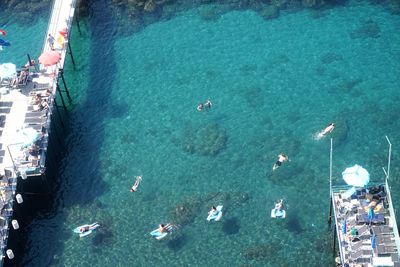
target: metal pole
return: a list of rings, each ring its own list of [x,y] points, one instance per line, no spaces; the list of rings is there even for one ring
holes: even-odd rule
[[[81,35],[82,35],[79,22],[76,14],[75,16],[75,20],[77,24],[78,31],[81,37]]]
[[[75,71],[75,63],[74,58],[72,52],[71,45],[70,47],[70,42],[68,42],[69,54],[70,54],[74,69]]]
[[[332,197],[332,168],[333,150],[333,140],[331,137],[330,142],[331,140],[330,149],[330,175],[329,179],[330,183],[330,208],[328,220],[328,224],[331,225],[332,217],[332,210],[333,206]]]
[[[330,206],[329,213],[328,222],[329,226],[331,225],[332,217],[332,209],[333,211],[332,207],[333,209],[332,197],[330,197]]]
[[[67,96],[70,101],[72,100],[70,95],[69,92],[68,88],[67,87],[64,75],[63,69],[60,69],[61,76],[65,90],[66,90]]]
[[[392,145],[388,137],[386,136],[385,136],[389,145],[388,159],[387,172],[386,179],[389,179],[390,173],[391,157],[391,151]]]
[[[12,162],[14,169],[15,172],[17,172],[17,168],[14,161],[13,157],[10,150],[9,146],[12,145],[12,144],[8,145],[7,144],[7,148]]]
[[[57,113],[59,117],[62,128],[65,129],[65,127],[62,121],[62,117],[60,112],[59,110],[59,106],[57,104],[55,96],[54,99],[54,105],[56,108]]]
[[[63,106],[67,114],[67,109],[65,103],[61,90],[60,90],[58,82],[56,84],[56,89],[59,93]]]
[[[336,233],[337,235],[336,231],[336,227],[332,228],[334,229],[334,233],[333,244],[333,255],[335,258],[336,250]]]

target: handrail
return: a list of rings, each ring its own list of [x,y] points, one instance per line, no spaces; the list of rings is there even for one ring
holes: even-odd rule
[[[388,160],[387,171],[386,176],[386,180],[388,180],[390,175],[390,171],[391,159],[391,153],[392,145],[388,137],[386,136],[385,136],[387,141],[389,145]]]
[[[332,164],[333,160],[333,140],[331,137],[330,142],[330,174],[329,178],[330,182],[330,196],[332,193],[332,170],[333,162]]]

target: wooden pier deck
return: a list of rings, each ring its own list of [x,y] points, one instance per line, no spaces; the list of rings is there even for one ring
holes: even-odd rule
[[[51,14],[47,30],[44,34],[44,40],[42,54],[53,50],[60,53],[61,58],[57,64],[50,66],[39,65],[36,58],[36,67],[28,66],[22,69],[13,81],[1,81],[2,93],[0,100],[0,208],[0,245],[2,256],[0,262],[1,267],[6,257],[11,260],[15,257],[21,257],[21,255],[14,255],[12,248],[7,246],[9,231],[13,228],[17,231],[16,223],[13,219],[13,206],[20,202],[23,191],[16,202],[16,187],[19,179],[26,179],[32,176],[42,176],[45,172],[45,168],[48,139],[51,132],[51,119],[55,106],[56,93],[59,89],[58,81],[63,69],[68,54],[70,33],[75,12],[76,0],[54,0],[52,5]],[[53,48],[48,41],[49,33],[55,38]],[[33,142],[29,144],[29,138],[33,138]]]
[[[338,243],[339,255],[336,262],[337,266],[346,267],[361,267],[395,266],[400,267],[400,239],[389,185],[391,154],[391,143],[388,137],[385,137],[389,145],[388,162],[387,169],[383,168],[384,174],[384,181],[379,183],[369,183],[363,186],[332,186],[332,138],[331,142],[330,182],[331,200],[331,208],[333,208],[335,226],[335,230],[334,251],[336,243]]]

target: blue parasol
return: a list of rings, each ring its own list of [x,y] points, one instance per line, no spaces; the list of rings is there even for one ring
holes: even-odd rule
[[[0,46],[10,46],[11,45],[10,42],[6,41],[2,39],[0,39]]]

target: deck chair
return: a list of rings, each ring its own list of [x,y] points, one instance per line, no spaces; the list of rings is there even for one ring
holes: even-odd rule
[[[395,244],[388,245],[384,244],[377,244],[376,248],[375,249],[375,253],[379,255],[389,254],[394,253],[398,252],[397,251]]]
[[[351,242],[350,245],[351,251],[354,252],[360,250],[363,245],[363,242],[361,241],[357,241],[359,242]]]
[[[391,234],[391,231],[389,227],[390,226],[384,225],[380,226],[372,226],[372,232],[376,235],[384,235]]]
[[[40,124],[40,125],[45,123],[47,119],[47,118],[31,117],[29,118],[25,118],[25,119],[24,123],[27,124],[31,125],[32,124]]]
[[[357,251],[350,253],[349,257],[350,261],[355,262],[357,262],[363,255],[363,251],[361,250],[357,250]]]
[[[370,235],[370,227],[367,225],[362,225],[362,226],[357,229],[357,230],[360,236],[361,235]]]
[[[47,112],[49,111],[45,110],[42,110],[44,111],[38,111],[28,112],[25,114],[25,118],[34,118],[43,117],[47,117]]]
[[[13,103],[14,102],[8,101],[1,101],[0,103],[0,107],[11,107]]]

